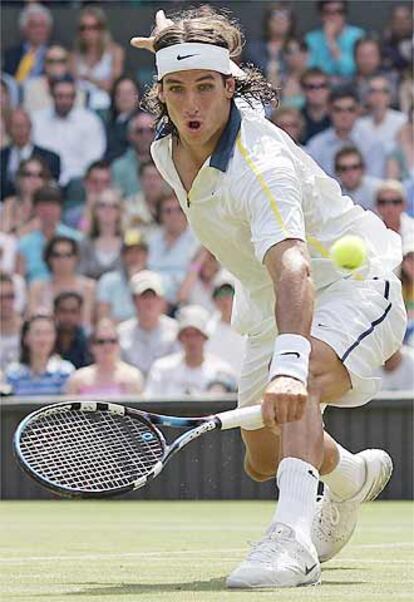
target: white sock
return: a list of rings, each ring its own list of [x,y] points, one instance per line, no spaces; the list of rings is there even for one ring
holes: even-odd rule
[[[277,473],[277,482],[279,490],[279,499],[274,517],[272,523],[280,522],[287,525],[294,529],[297,537],[300,542],[306,545],[311,544],[311,529],[313,517],[315,509],[317,491],[319,479],[319,472],[314,466],[298,458],[289,457],[283,459],[279,465]]]
[[[366,476],[366,469],[363,459],[353,454],[338,444],[337,444],[339,455],[339,462],[335,469],[330,473],[320,477],[323,482],[327,484],[334,497],[340,501],[348,499],[354,495],[361,489],[365,482]]]

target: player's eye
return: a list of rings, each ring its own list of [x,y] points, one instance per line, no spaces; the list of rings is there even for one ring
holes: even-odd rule
[[[214,88],[213,84],[209,83],[203,83],[205,84],[200,84],[198,87],[199,91],[202,92],[209,91],[213,89]]]
[[[173,93],[181,93],[183,91],[183,87],[182,86],[174,85],[169,87],[169,91]]]

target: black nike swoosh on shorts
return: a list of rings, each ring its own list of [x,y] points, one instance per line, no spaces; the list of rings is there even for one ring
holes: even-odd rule
[[[195,56],[197,56],[197,54],[191,54],[187,55],[178,55],[177,58],[178,61],[182,60]]]

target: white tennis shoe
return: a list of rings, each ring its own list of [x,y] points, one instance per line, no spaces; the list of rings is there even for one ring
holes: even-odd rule
[[[320,584],[320,566],[314,546],[306,547],[297,540],[293,529],[286,525],[278,523],[270,526],[264,538],[255,544],[245,560],[231,573],[227,580],[227,588],[272,588],[306,586]]]
[[[384,450],[368,449],[356,454],[364,460],[366,471],[366,480],[360,491],[351,498],[344,501],[336,501],[325,484],[323,494],[317,498],[317,506],[313,521],[311,535],[321,563],[325,562],[333,557],[344,547],[351,537],[356,526],[360,505],[365,502],[374,500],[382,491],[391,477],[393,466],[390,456]]]

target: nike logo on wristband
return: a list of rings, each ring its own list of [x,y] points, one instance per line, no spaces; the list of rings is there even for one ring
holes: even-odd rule
[[[317,563],[316,563],[310,567],[308,568],[305,564],[305,575],[307,576],[317,565]]]
[[[293,355],[297,357],[299,359],[301,357],[299,353],[297,352],[284,352],[279,354],[282,356]]]
[[[179,61],[195,56],[199,55],[197,54],[191,54],[187,55],[179,55],[177,56],[177,60]]]

